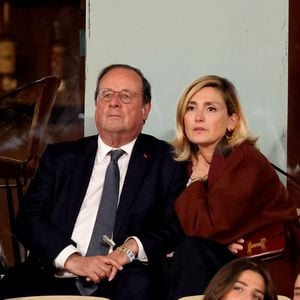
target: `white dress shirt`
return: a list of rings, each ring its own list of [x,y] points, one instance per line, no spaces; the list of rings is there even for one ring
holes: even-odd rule
[[[61,251],[54,261],[55,267],[62,270],[66,260],[72,253],[79,253],[84,256],[86,253],[92,233],[101,199],[106,169],[110,161],[109,151],[115,150],[104,143],[98,135],[98,147],[90,181],[75,224],[72,235],[72,240],[77,243],[77,247],[70,245]],[[130,158],[136,139],[128,144],[122,146],[121,149],[126,152],[119,158],[118,162],[120,173],[119,195],[120,195],[124,182]],[[142,261],[148,261],[141,242],[137,237],[129,237],[135,239],[139,248],[138,259]],[[60,276],[67,277],[73,275],[66,272],[59,272]]]

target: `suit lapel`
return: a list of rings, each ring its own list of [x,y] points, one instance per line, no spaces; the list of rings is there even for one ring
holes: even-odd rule
[[[128,214],[137,197],[141,185],[146,173],[148,168],[151,163],[151,155],[152,153],[151,148],[146,146],[144,142],[145,135],[140,135],[137,140],[132,153],[129,163],[126,175],[125,180],[121,194],[116,217],[114,232],[114,236],[117,237]]]
[[[75,150],[75,155],[73,163],[73,174],[71,182],[71,187],[70,198],[72,205],[69,206],[68,214],[70,218],[70,222],[68,222],[72,231],[75,223],[82,203],[89,183],[94,164],[94,162],[97,150],[97,136],[94,136],[87,139],[82,140],[82,142]]]

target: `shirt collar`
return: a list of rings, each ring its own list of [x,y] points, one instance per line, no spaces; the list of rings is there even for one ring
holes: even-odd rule
[[[98,136],[98,147],[96,157],[96,163],[100,163],[111,150],[117,149],[121,149],[126,152],[125,153],[124,155],[132,156],[131,155],[132,151],[137,138],[136,138],[129,143],[121,146],[122,147],[117,148],[113,148],[104,143],[99,134]]]

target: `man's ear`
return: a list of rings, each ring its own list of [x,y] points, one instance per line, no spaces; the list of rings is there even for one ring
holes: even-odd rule
[[[151,104],[150,103],[146,103],[148,104],[145,104],[142,108],[143,119],[146,120],[147,120],[149,112],[150,112],[151,108]]]

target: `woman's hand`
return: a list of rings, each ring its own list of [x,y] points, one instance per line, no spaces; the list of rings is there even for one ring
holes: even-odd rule
[[[193,165],[192,170],[191,179],[196,178],[202,178],[203,181],[207,179],[210,166],[210,164],[199,152],[195,158],[193,155],[192,159],[192,163]]]
[[[235,254],[239,253],[237,252],[243,250],[244,244],[243,246],[244,242],[244,238],[243,240],[242,238],[228,245],[228,249],[234,254]]]

